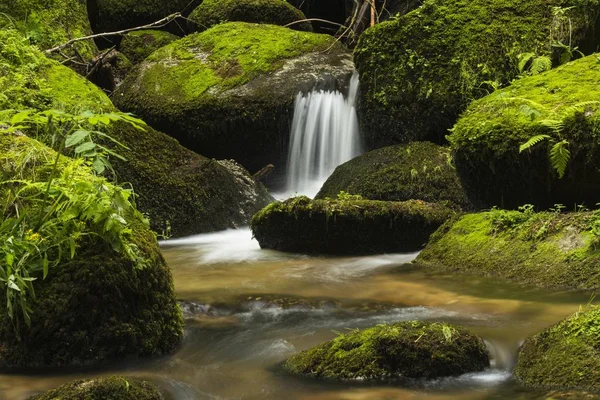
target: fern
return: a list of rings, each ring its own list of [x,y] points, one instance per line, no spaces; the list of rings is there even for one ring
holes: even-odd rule
[[[536,135],[532,137],[526,142],[520,145],[519,150],[520,153],[526,150],[528,150],[542,141],[551,139],[551,136],[543,134],[539,135]]]
[[[523,53],[518,55],[519,62],[518,67],[520,73],[525,73],[526,71],[527,64],[535,58],[535,53]]]
[[[569,142],[566,140],[562,140],[554,144],[550,149],[549,156],[551,163],[552,167],[556,170],[560,179],[564,176],[571,154],[568,148]]]
[[[542,56],[534,58],[529,69],[532,75],[536,75],[549,70],[552,68],[552,62],[550,58],[546,56]]]

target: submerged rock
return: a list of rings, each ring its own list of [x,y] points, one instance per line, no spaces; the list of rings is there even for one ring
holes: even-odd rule
[[[146,381],[141,381],[119,376],[114,376],[106,378],[101,378],[85,380],[80,380],[66,384],[42,394],[31,397],[29,400],[163,400],[164,398],[156,386]]]
[[[463,328],[446,324],[415,321],[409,321],[386,325],[380,325],[360,331],[356,330],[339,336],[332,340],[300,353],[288,359],[283,368],[290,373],[324,379],[347,380],[353,379],[366,380],[384,380],[406,378],[425,378],[430,379],[448,376],[454,376],[470,372],[482,371],[489,366],[489,357],[483,340]]]
[[[415,264],[432,269],[502,277],[521,282],[554,289],[596,289],[600,287],[600,277],[597,272],[600,258],[599,238],[590,230],[598,224],[598,215],[590,212],[566,213],[545,212],[492,210],[488,212],[465,215],[442,226],[431,238],[429,243],[416,259]]]
[[[473,99],[482,97],[499,85],[506,85],[519,75],[519,56],[528,53],[551,57],[554,48],[550,45],[560,41],[590,52],[596,49],[596,42],[586,43],[586,35],[593,30],[600,6],[597,2],[583,2],[576,0],[534,0],[523,2],[511,0],[426,0],[419,8],[395,19],[378,24],[363,33],[355,50],[355,60],[361,82],[361,100],[358,111],[362,131],[369,146],[375,147],[416,140],[443,141],[448,129],[452,127],[460,114]],[[553,14],[553,6],[562,8],[564,14]]]
[[[454,208],[465,209],[471,208],[465,195],[457,174],[452,164],[452,158],[449,148],[440,146],[427,142],[414,142],[409,144],[387,147],[369,152],[353,159],[339,166],[327,180],[315,198],[320,199],[327,197],[336,198],[341,191],[361,196],[366,199],[390,201],[421,200],[428,202],[442,203]]]
[[[403,202],[387,202],[367,200],[311,200],[304,195],[281,202],[274,202],[255,215],[251,223],[252,231],[262,248],[304,253],[347,254],[360,254],[413,251],[419,249],[427,242],[429,235],[453,214],[451,210],[440,205],[414,200]]]
[[[597,137],[600,132],[600,87],[600,66],[596,56],[590,56],[572,62],[547,72],[514,81],[509,87],[498,91],[472,104],[458,121],[448,138],[454,150],[457,169],[469,197],[480,208],[499,206],[506,208],[515,208],[523,204],[533,204],[541,208],[548,208],[558,203],[566,205],[569,209],[578,204],[592,206],[597,203],[600,190],[600,147]],[[560,142],[558,152],[552,152],[557,156],[565,156],[565,152],[570,153],[562,179],[553,167],[549,153]],[[519,154],[519,147],[535,136],[539,143]]]
[[[130,32],[124,36],[120,44],[119,49],[133,64],[138,64],[141,62],[153,52],[179,39],[177,36],[167,32],[156,30],[140,30],[131,32]]]
[[[195,30],[204,31],[220,23],[237,21],[278,25],[285,25],[306,19],[305,15],[299,10],[285,1],[279,0],[204,0],[201,5],[194,10],[188,17],[193,22]],[[312,32],[312,27],[310,22],[303,22],[290,26],[291,29]]]
[[[575,389],[596,391],[600,390],[600,309],[595,307],[584,311],[578,312],[525,341],[520,350],[515,375],[519,381],[526,385],[546,388]],[[582,396],[556,396],[556,398],[598,398]]]
[[[123,110],[133,112],[142,117],[153,127],[167,132],[188,148],[211,157],[233,159],[239,162],[252,173],[272,163],[278,171],[285,165],[291,120],[292,104],[299,90],[309,90],[319,81],[331,76],[341,87],[349,80],[353,71],[352,57],[331,36],[295,31],[277,26],[232,22],[216,26],[207,31],[176,41],[152,54],[129,76],[113,96],[114,103]]]

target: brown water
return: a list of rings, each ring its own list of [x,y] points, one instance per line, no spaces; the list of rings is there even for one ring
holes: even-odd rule
[[[247,229],[200,236],[162,243],[163,251],[173,271],[176,289],[187,319],[186,336],[182,347],[172,356],[157,359],[127,361],[100,371],[60,371],[52,373],[24,375],[0,375],[0,399],[19,400],[72,380],[116,373],[150,380],[159,384],[170,399],[348,399],[537,399],[539,394],[519,386],[511,377],[519,344],[522,340],[574,312],[589,300],[591,293],[553,293],[493,279],[428,274],[422,271],[401,265],[412,260],[416,254],[342,258],[309,257],[260,250]],[[290,355],[329,339],[346,330],[411,319],[445,321],[468,326],[487,341],[494,364],[489,371],[429,382],[414,382],[408,387],[391,384],[368,385],[359,383],[337,384],[294,378],[283,374],[278,366]]]

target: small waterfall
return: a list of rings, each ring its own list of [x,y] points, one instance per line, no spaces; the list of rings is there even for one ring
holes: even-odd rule
[[[286,190],[287,194],[303,194],[314,197],[324,182],[337,166],[359,155],[361,151],[358,123],[355,106],[359,83],[358,74],[354,73],[351,79],[348,96],[345,98],[341,92],[337,91],[314,90],[307,94],[299,93],[296,98],[288,156]]]

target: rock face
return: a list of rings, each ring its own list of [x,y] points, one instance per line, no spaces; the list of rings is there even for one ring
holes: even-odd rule
[[[42,394],[30,398],[29,400],[54,400],[58,399],[63,400],[163,400],[164,398],[155,385],[145,381],[139,381],[124,377],[114,376],[107,378],[102,378],[87,380],[81,380],[66,384]]]
[[[342,85],[348,81],[354,69],[350,55],[329,36],[291,30],[283,27],[236,22],[218,25],[205,32],[191,35],[161,49],[150,56],[130,75],[113,96],[113,100],[120,109],[133,112],[142,117],[154,128],[167,131],[183,145],[195,151],[211,157],[234,159],[253,173],[271,163],[280,171],[285,164],[292,113],[292,102],[300,89],[310,90],[320,77],[332,76]]]
[[[175,297],[171,273],[161,254],[154,234],[150,230],[140,213],[130,208],[124,209],[123,216],[132,232],[123,234],[123,240],[135,254],[134,258],[127,255],[122,244],[120,252],[103,237],[94,233],[96,228],[85,215],[86,210],[78,207],[79,213],[62,214],[56,217],[67,233],[70,220],[82,226],[81,235],[72,236],[74,257],[64,254],[58,264],[49,268],[48,276],[42,280],[42,271],[30,270],[28,275],[38,279],[33,282],[36,296],[33,300],[30,327],[17,322],[21,317],[10,320],[6,302],[0,303],[0,369],[92,364],[130,356],[147,356],[164,354],[173,350],[183,338],[183,320]],[[0,135],[0,171],[4,179],[28,179],[46,183],[56,154],[38,142],[23,135],[17,135],[3,131]],[[59,171],[70,169],[68,179],[56,177],[52,183],[68,195],[74,193],[69,189],[72,182],[83,182],[92,184],[86,196],[97,196],[99,201],[106,201],[98,195],[99,186],[104,191],[114,190],[111,184],[102,178],[94,176],[82,163],[65,157],[58,163]],[[38,214],[39,203],[29,197],[20,202],[20,213],[23,226],[34,226],[36,221],[28,221]],[[0,191],[0,198],[6,203],[11,188],[4,184]],[[14,218],[7,207],[3,219]],[[8,297],[3,284],[0,294],[4,298]],[[83,196],[80,186],[76,196]],[[106,208],[114,212],[116,206]]]
[[[359,116],[362,131],[368,144],[373,147],[416,140],[441,141],[472,99],[483,97],[496,85],[506,85],[518,76],[519,56],[523,54],[552,55],[551,41],[567,43],[571,32],[574,46],[586,47],[586,35],[594,25],[599,9],[598,2],[564,1],[560,0],[516,2],[512,0],[426,0],[421,7],[397,19],[378,24],[363,33],[355,50],[355,62],[360,75],[361,85]],[[553,17],[552,6],[569,7],[565,17]],[[590,52],[595,50],[596,44],[590,43]]]
[[[372,151],[355,158],[339,166],[324,184],[316,198],[321,199],[327,197],[336,198],[340,191],[362,196],[366,199],[389,201],[422,200],[427,202],[442,203],[453,208],[464,209],[469,209],[470,205],[465,195],[457,174],[452,164],[452,157],[449,148],[440,146],[427,142],[414,142],[409,144],[387,147]]]
[[[463,328],[440,323],[434,323],[415,321],[409,321],[386,325],[380,325],[361,331],[356,330],[339,336],[332,340],[300,353],[287,360],[283,368],[293,374],[325,379],[344,380],[358,379],[363,380],[383,380],[407,378],[425,378],[430,379],[463,374],[469,372],[481,371],[489,366],[489,358],[483,340]]]
[[[456,221],[452,221],[441,227],[431,238],[430,242],[417,258],[415,262],[419,265],[433,269],[489,276],[498,276],[524,283],[555,289],[596,289],[600,287],[600,279],[597,273],[597,267],[600,256],[600,251],[597,247],[598,238],[590,229],[598,224],[598,216],[590,212],[568,213],[545,212],[492,210],[488,212],[465,215]]]
[[[600,330],[600,309],[594,307],[582,312],[578,312],[573,315],[525,341],[521,348],[515,375],[520,382],[530,386],[551,388],[591,390],[597,392],[600,388],[600,367],[599,363],[600,355],[600,338],[598,334]],[[574,396],[570,398],[595,398],[582,396],[578,397]]]
[[[127,33],[119,45],[120,52],[124,54],[133,64],[138,64],[153,52],[164,46],[165,46],[180,38],[170,33],[157,30],[141,30]]]
[[[137,203],[140,210],[149,215],[153,229],[159,232],[170,231],[175,237],[223,229],[247,224],[252,215],[273,200],[262,185],[247,180],[242,182],[239,174],[234,174],[217,162],[199,155],[179,145],[176,140],[149,127],[142,131],[124,123],[116,123],[110,127],[110,135],[128,148],[114,148],[128,161],[112,160],[119,182],[130,182],[138,196]],[[0,58],[12,66],[5,80],[0,82],[3,95],[0,99],[0,109],[36,108],[42,110],[59,106],[71,110],[75,108],[109,112],[116,109],[102,91],[67,68],[49,60],[32,47],[24,46],[16,39],[22,52],[19,58]],[[0,32],[0,44],[10,44],[12,35]]]
[[[570,208],[577,204],[596,205],[600,189],[600,149],[598,141],[600,114],[600,90],[597,83],[600,79],[600,67],[594,55],[571,62],[548,72],[514,81],[508,88],[496,92],[472,104],[457,123],[449,137],[454,149],[457,169],[470,199],[479,207],[499,206],[512,209],[524,204],[533,204],[541,208],[551,207],[555,204],[563,204]],[[552,166],[549,152],[559,143],[563,144],[561,153],[568,150],[570,157],[566,165],[565,175],[561,178]],[[533,137],[539,137],[539,143],[519,154],[519,147]]]
[[[204,0],[201,5],[190,14],[189,18],[193,23],[194,30],[203,31],[221,23],[237,21],[278,25],[285,25],[306,19],[305,15],[299,10],[285,1],[279,0]],[[303,22],[290,26],[291,29],[312,32],[312,26],[310,22]]]
[[[303,253],[344,254],[368,254],[419,250],[427,241],[430,234],[452,215],[452,211],[440,205],[425,203],[421,201],[389,202],[362,200],[311,200],[304,195],[284,201],[272,203],[253,217],[251,225],[254,235],[263,248]]]

